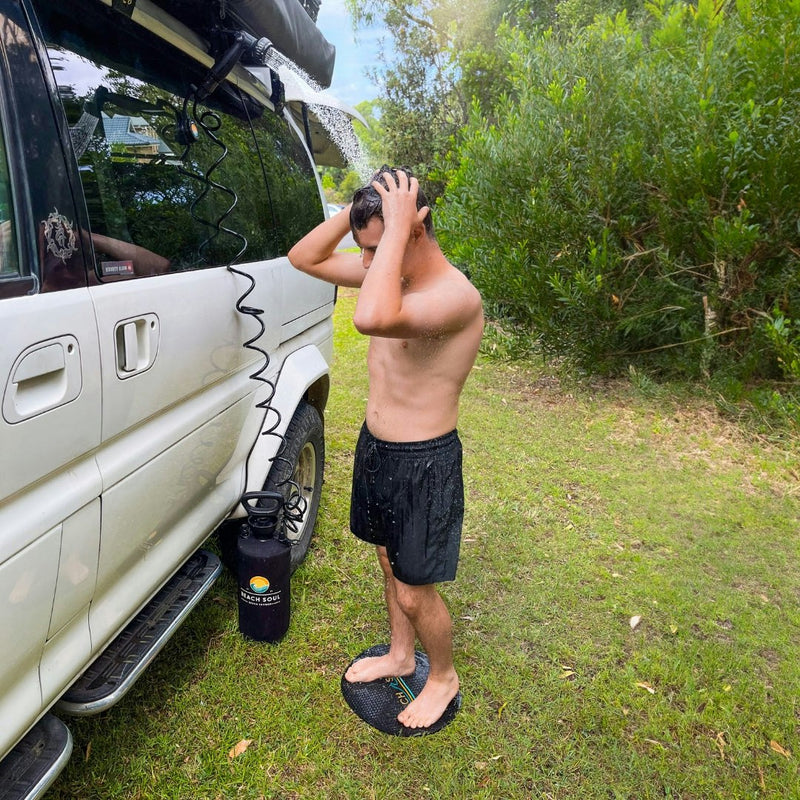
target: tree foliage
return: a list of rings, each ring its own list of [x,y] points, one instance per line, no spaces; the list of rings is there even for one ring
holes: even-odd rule
[[[354,124],[354,128],[360,142],[365,159],[369,165],[379,165],[389,160],[387,151],[385,126],[382,119],[382,110],[384,103],[380,100],[372,100],[359,103],[356,108],[367,123],[367,128],[357,121]]]
[[[356,25],[369,25],[379,20],[391,38],[390,54],[371,73],[382,94],[380,105],[385,151],[389,161],[411,167],[422,179],[430,196],[436,197],[444,189],[439,175],[453,141],[467,122],[472,96],[483,98],[488,109],[503,90],[506,69],[496,48],[496,32],[509,6],[509,0],[369,0],[365,3],[349,0],[348,5]]]
[[[694,377],[722,370],[742,380],[758,377],[794,377],[800,315],[800,170],[797,159],[800,130],[800,2],[796,0],[698,0],[697,4],[654,0],[635,25],[624,12],[563,34],[553,29],[533,35],[512,29],[505,38],[512,89],[496,112],[498,123],[488,128],[478,103],[456,151],[439,220],[442,239],[454,259],[466,266],[494,312],[527,328],[549,352],[569,356],[590,369],[619,370],[636,361]]]
[[[758,378],[780,381],[782,396],[770,390],[766,404],[779,405],[800,420],[800,351],[800,141],[800,0],[461,0],[369,0],[354,10],[357,22],[381,20],[393,38],[394,56],[375,75],[384,92],[379,102],[387,160],[414,166],[430,193],[440,197],[436,225],[449,256],[469,273],[484,296],[489,313],[550,354],[567,358],[589,370],[613,373],[633,368],[687,377],[711,377],[733,395]]]

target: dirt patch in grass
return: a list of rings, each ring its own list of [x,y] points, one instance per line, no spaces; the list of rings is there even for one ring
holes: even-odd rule
[[[711,473],[735,470],[742,472],[742,491],[749,493],[758,492],[766,484],[777,497],[800,496],[800,442],[788,434],[781,440],[767,439],[725,417],[702,391],[694,393],[684,385],[659,387],[658,402],[644,396],[626,378],[577,380],[564,374],[559,367],[511,363],[496,371],[492,362],[484,361],[478,366],[491,371],[493,390],[507,402],[531,413],[538,406],[544,414],[555,409],[583,414],[588,425],[600,418],[608,429],[607,438],[622,447],[645,446],[663,455],[674,468],[687,464],[701,465]]]

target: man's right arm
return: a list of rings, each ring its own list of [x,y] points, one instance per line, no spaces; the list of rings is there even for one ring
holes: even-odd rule
[[[310,275],[340,286],[353,287],[360,287],[363,281],[365,272],[359,254],[337,251],[340,242],[349,231],[349,206],[313,229],[289,251],[288,258],[295,268]]]

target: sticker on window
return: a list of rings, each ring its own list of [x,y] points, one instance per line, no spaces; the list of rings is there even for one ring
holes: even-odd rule
[[[133,276],[134,272],[133,261],[129,260],[120,260],[118,261],[102,261],[100,265],[103,277],[122,276]]]

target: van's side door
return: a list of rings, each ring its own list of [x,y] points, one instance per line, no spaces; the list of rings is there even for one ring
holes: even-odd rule
[[[192,62],[123,15],[94,2],[91,14],[76,22],[70,10],[36,2],[66,118],[73,133],[74,154],[87,206],[96,280],[89,290],[99,333],[103,405],[101,444],[96,457],[103,483],[98,579],[90,617],[94,648],[103,647],[198,547],[240,497],[243,474],[229,468],[253,404],[245,352],[241,347],[247,322],[235,310],[236,299],[247,287],[221,265],[240,248],[236,238],[219,233],[213,223],[219,213],[216,190],[204,203],[205,173],[220,151],[205,134],[196,142],[184,139],[180,129],[184,98],[169,88],[192,83],[185,74]],[[245,120],[227,139],[232,148],[250,133]],[[146,78],[163,68],[161,83]],[[225,181],[226,169],[219,168],[215,178]],[[127,57],[133,65],[125,75]]]
[[[259,333],[257,321],[236,311],[237,300],[248,288],[248,281],[226,270],[227,263],[258,261],[257,291],[247,301],[264,302],[264,332],[258,343],[267,353],[278,350],[282,272],[267,259],[275,253],[275,224],[249,116],[268,112],[242,101],[233,89],[203,106],[186,97],[189,86],[201,83],[207,68],[118,12],[93,2],[91,14],[79,16],[57,4],[36,0],[72,139],[90,222],[97,283],[90,290],[97,319],[101,351],[103,403],[102,444],[96,457],[103,480],[101,545],[97,587],[90,615],[94,646],[101,644],[118,630],[180,565],[236,503],[244,486],[244,464],[260,425],[251,375],[262,363],[262,356],[241,344]]]
[[[99,344],[72,189],[65,165],[63,143],[28,18],[19,3],[3,3],[0,13],[0,273],[0,454],[0,653],[0,754],[24,732],[75,676],[92,650],[88,614],[96,577],[100,520],[100,476],[93,456],[100,441],[101,400]]]

